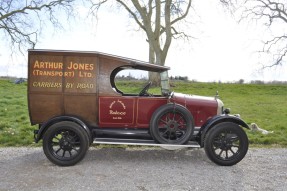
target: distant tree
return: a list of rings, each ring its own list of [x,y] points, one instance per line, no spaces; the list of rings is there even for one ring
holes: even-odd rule
[[[251,84],[264,84],[264,81],[258,80],[255,80],[251,81]]]
[[[238,82],[239,84],[243,84],[244,83],[244,79],[240,79]]]
[[[61,25],[57,16],[56,11],[58,9],[67,13],[68,16],[72,14],[73,7],[71,4],[74,0],[15,0],[0,0],[0,34],[4,35],[10,42],[11,48],[17,48],[21,51],[27,49],[25,47],[34,48],[36,43],[37,43],[38,37],[47,20],[52,23],[56,27],[60,27]],[[1,43],[2,47],[4,45]]]

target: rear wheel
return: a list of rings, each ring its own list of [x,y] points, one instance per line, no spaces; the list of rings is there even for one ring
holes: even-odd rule
[[[150,132],[154,140],[162,144],[183,144],[189,141],[193,133],[194,126],[193,123],[193,118],[189,111],[185,108],[179,105],[173,104],[168,104],[162,106],[156,110],[151,120],[150,128]]]
[[[235,164],[239,162],[243,159],[247,152],[249,143],[248,144],[248,139],[245,131],[236,124],[231,122],[225,122],[216,125],[210,130],[206,136],[204,144],[204,148],[206,153],[210,160],[219,165],[226,166],[230,166]]]
[[[72,122],[60,122],[55,124],[48,128],[44,135],[43,142],[43,149],[45,154],[50,161],[57,165],[62,166],[69,166],[73,165],[77,163],[83,159],[89,146],[89,141],[88,136],[84,129],[79,125]]]

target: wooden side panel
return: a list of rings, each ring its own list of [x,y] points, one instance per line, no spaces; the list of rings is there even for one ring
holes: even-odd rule
[[[90,123],[97,124],[98,116],[98,101],[97,97],[98,93],[97,79],[98,75],[98,57],[95,55],[81,55],[65,53],[58,53],[54,54],[51,52],[42,52],[38,53],[33,53],[29,54],[28,73],[28,95],[30,118],[32,124],[42,123],[53,117],[63,115],[70,115],[77,116],[82,118]]]
[[[63,71],[64,64],[63,60],[63,56],[45,55],[34,55],[29,57],[28,72],[29,70],[29,79],[28,83],[29,93],[36,92],[42,92],[45,94],[53,93],[57,92],[61,94],[63,85],[62,83],[62,79],[65,74]]]
[[[54,117],[59,116],[64,114],[63,109],[61,106],[62,104],[62,95],[60,94],[40,94],[36,93],[34,94],[30,94],[29,97],[29,110],[32,124],[42,123]]]
[[[65,95],[64,100],[64,106],[65,114],[68,115],[74,115],[79,117],[83,119],[85,121],[90,123],[88,124],[95,124],[98,120],[98,112],[97,107],[98,109],[98,103],[95,94],[91,94],[89,95]]]
[[[90,57],[70,56],[66,56],[64,60],[65,65],[64,69],[64,73],[71,74],[71,76],[68,76],[63,79],[64,85],[64,92],[67,93],[78,93],[76,94],[90,93],[95,94],[97,91],[97,66],[97,57]]]
[[[99,96],[120,96],[120,94],[113,90],[113,89],[110,82],[110,77],[113,70],[120,66],[124,65],[124,63],[120,62],[121,61],[111,59],[103,58],[99,58],[100,65],[99,72],[99,92]]]

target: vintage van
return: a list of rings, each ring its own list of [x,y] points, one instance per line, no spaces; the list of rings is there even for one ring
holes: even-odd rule
[[[132,59],[96,52],[45,50],[29,50],[28,63],[28,103],[30,119],[32,125],[38,124],[38,128],[35,132],[35,143],[43,139],[43,149],[45,154],[50,161],[61,166],[68,166],[73,165],[83,159],[91,143],[154,145],[165,147],[204,147],[207,155],[216,164],[228,166],[236,164],[243,159],[248,149],[248,138],[243,128],[249,129],[247,124],[236,115],[231,115],[229,109],[224,109],[222,101],[216,96],[208,97],[176,93],[170,90],[168,74],[169,67],[156,65]],[[125,93],[116,86],[115,80],[117,73],[127,69],[131,69],[158,72],[161,77],[161,93],[157,95],[149,94],[150,82],[137,94]]]

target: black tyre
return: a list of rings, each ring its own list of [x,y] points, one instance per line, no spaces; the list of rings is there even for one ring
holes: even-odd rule
[[[83,159],[89,147],[89,139],[87,134],[84,129],[80,126],[72,122],[60,122],[55,124],[48,128],[44,135],[43,142],[43,149],[46,156],[50,161],[57,165],[62,166],[69,166],[74,165]]]
[[[236,124],[231,122],[225,122],[216,125],[208,132],[205,138],[204,147],[206,153],[210,160],[219,165],[226,166],[231,166],[239,162],[243,159],[246,154],[248,150],[248,144],[249,146],[248,138],[244,130]]]
[[[185,108],[179,105],[175,104],[168,104],[164,105],[157,109],[152,117],[150,125],[150,131],[151,135],[156,142],[163,144],[184,144],[190,140],[193,133],[194,127],[193,118],[190,112]]]

